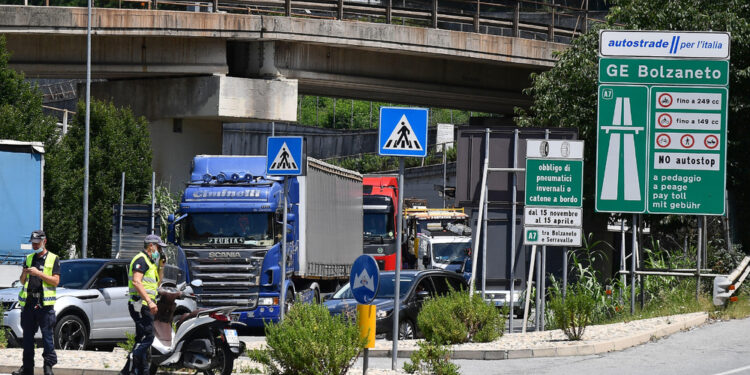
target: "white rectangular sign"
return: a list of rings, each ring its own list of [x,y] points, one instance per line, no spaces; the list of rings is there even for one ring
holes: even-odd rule
[[[600,56],[646,57],[697,58],[729,59],[730,53],[730,34],[725,32],[685,32],[651,31],[601,30],[600,35]]]
[[[656,91],[653,95],[657,97],[656,105],[656,109],[677,109],[700,110],[706,110],[721,111],[723,107],[722,97],[721,93],[684,92],[666,92]]]
[[[446,150],[450,149],[454,147],[454,124],[446,124],[438,123],[437,126],[436,144],[437,152],[442,152],[443,146],[445,146]]]
[[[573,247],[577,247],[581,246],[581,228],[551,227],[524,227],[524,245],[540,245],[544,246]]]
[[[694,153],[672,152],[654,152],[654,169],[700,170],[717,171],[721,170],[721,165],[720,163],[721,155],[716,153]],[[670,176],[662,176],[663,179]]]
[[[551,225],[575,227],[580,227],[582,224],[582,208],[567,208],[545,207],[532,207],[526,206],[524,212],[524,225],[528,226]]]
[[[569,159],[582,160],[583,158],[584,140],[555,140],[533,139],[527,140],[526,157],[531,158]]]
[[[654,114],[656,129],[671,130],[702,130],[721,131],[721,113],[705,113],[683,112],[657,112]]]

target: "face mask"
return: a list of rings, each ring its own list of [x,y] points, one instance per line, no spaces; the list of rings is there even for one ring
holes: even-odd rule
[[[34,255],[35,254],[38,254],[42,252],[44,249],[45,248],[41,247],[35,250],[33,250]]]
[[[157,262],[159,259],[159,255],[158,251],[154,251],[151,255],[153,262]]]

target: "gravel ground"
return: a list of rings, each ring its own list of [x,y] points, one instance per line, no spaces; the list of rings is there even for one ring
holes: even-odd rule
[[[575,342],[568,341],[561,330],[507,334],[491,343],[471,343],[452,346],[454,350],[501,350],[555,348],[575,345],[599,343],[630,336],[643,332],[679,323],[705,313],[694,313],[604,325],[591,326],[586,329],[583,340]],[[87,351],[58,351],[58,368],[93,369],[102,369],[119,370],[125,364],[125,352],[117,347],[113,352]],[[22,349],[1,349],[0,354],[0,365],[15,366],[20,366],[22,353]],[[246,357],[240,357],[235,362],[235,372],[244,373],[250,372],[254,369],[260,369],[260,365],[250,360]],[[404,372],[381,369],[369,369],[367,374],[381,375],[404,374]],[[399,349],[417,349],[416,340],[403,340],[399,342]],[[377,340],[375,349],[389,350],[392,346],[392,342],[384,340]],[[249,348],[259,348],[265,345],[264,340],[254,340],[246,343]],[[36,356],[36,364],[42,366],[41,349],[37,349]],[[353,368],[348,374],[362,374],[362,368]]]

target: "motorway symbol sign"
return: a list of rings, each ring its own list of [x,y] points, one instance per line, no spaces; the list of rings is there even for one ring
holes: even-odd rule
[[[350,288],[355,299],[361,304],[369,304],[374,298],[377,293],[379,285],[379,269],[374,258],[368,255],[361,255],[356,259],[351,268],[350,277]]]
[[[268,137],[267,142],[267,174],[272,175],[300,175],[302,171],[301,165],[303,156],[302,154],[303,142],[302,137]]]
[[[380,116],[379,141],[379,154],[386,156],[402,156],[425,157],[427,153],[427,133],[428,113],[428,109],[418,108],[381,107]]]
[[[599,89],[597,155],[596,198],[596,212],[624,212],[641,213],[646,211],[646,155],[648,112],[648,87],[642,86],[601,85]]]

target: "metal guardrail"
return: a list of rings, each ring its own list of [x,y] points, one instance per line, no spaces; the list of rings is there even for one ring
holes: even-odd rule
[[[576,3],[580,2],[577,7],[559,3],[565,0],[419,0],[216,0],[199,1],[178,0],[101,0],[94,3],[97,7],[163,10],[178,10],[198,12],[218,12],[370,22],[464,31],[567,43],[574,37],[587,31],[591,23],[603,22],[603,12],[589,12],[588,0],[567,0]],[[25,5],[55,5],[56,0],[24,0]],[[14,0],[0,0],[1,4]]]

